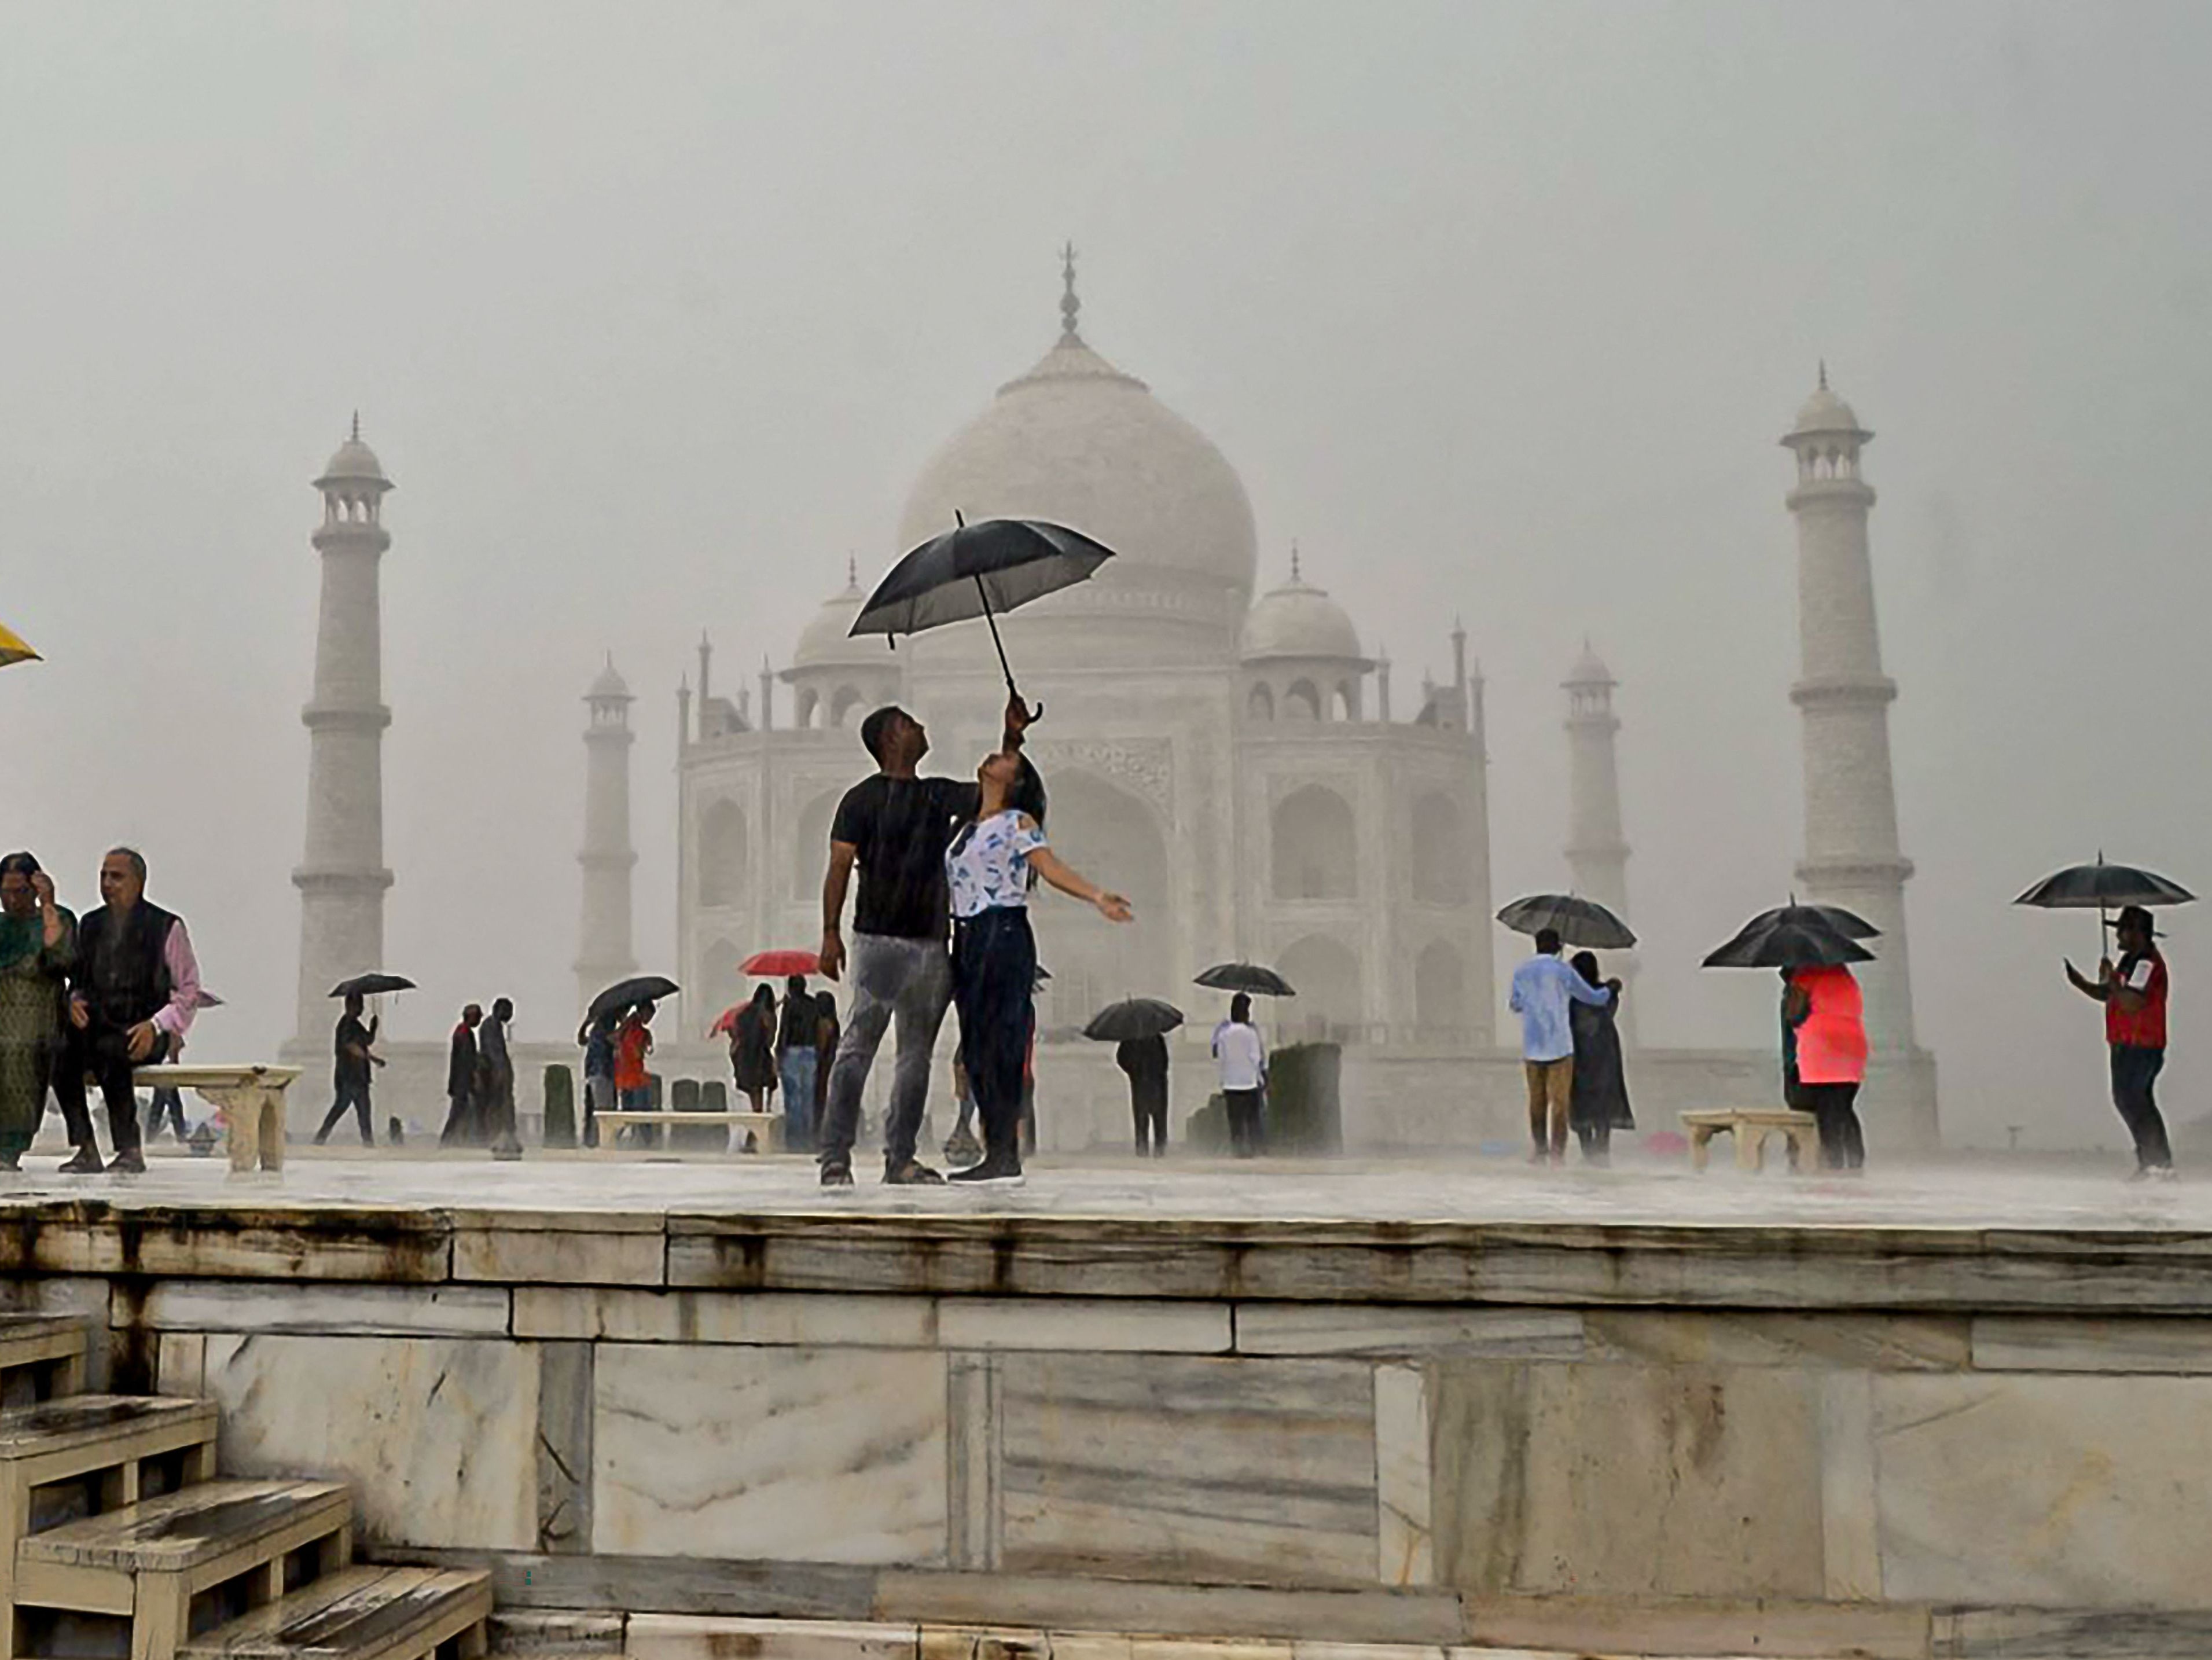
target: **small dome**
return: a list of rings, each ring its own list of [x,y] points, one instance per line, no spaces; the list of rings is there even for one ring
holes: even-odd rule
[[[1589,640],[1585,639],[1581,651],[1564,683],[1567,686],[1611,686],[1617,684],[1606,664],[1595,653]]]
[[[319,486],[341,481],[372,481],[389,486],[390,482],[374,453],[360,437],[359,418],[356,415],[349,438],[336,450],[316,483]]]
[[[1829,389],[1824,365],[1816,390],[1800,409],[1791,435],[1818,433],[1853,433],[1866,436],[1852,408]]]
[[[1239,654],[1244,662],[1286,658],[1364,660],[1357,631],[1348,614],[1322,590],[1304,581],[1294,555],[1291,581],[1263,596],[1250,608],[1243,627]]]
[[[586,697],[592,701],[621,700],[633,701],[626,682],[615,667],[610,654],[602,670],[592,684]]]
[[[852,638],[849,631],[866,598],[857,580],[857,570],[848,565],[848,581],[843,589],[826,600],[800,632],[792,661],[793,670],[842,667],[882,668],[890,666],[889,652],[882,642],[874,638]]]

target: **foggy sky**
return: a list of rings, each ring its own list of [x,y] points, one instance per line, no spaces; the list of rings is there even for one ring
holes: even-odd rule
[[[265,1054],[290,1025],[316,584],[314,477],[354,410],[398,487],[386,506],[387,964],[422,980],[390,1029],[434,1037],[465,998],[514,994],[526,1036],[564,1036],[572,1017],[584,690],[608,649],[633,684],[639,956],[662,967],[673,944],[674,687],[703,622],[725,689],[776,660],[855,553],[866,575],[889,563],[902,493],[929,452],[1055,337],[1058,243],[1079,244],[1085,338],[1214,438],[1251,493],[1270,586],[1292,539],[1397,668],[1401,714],[1462,614],[1488,681],[1493,885],[1498,897],[1564,883],[1564,673],[1587,632],[1621,678],[1623,784],[1647,1041],[1771,1043],[1771,979],[1697,973],[1696,958],[1788,890],[1801,839],[1790,458],[1778,447],[1822,358],[1876,439],[1865,458],[1902,818],[1918,1012],[1952,1140],[2126,1145],[2104,1095],[2097,1012],[2063,988],[2057,956],[2094,959],[2094,922],[2007,906],[2032,879],[2104,849],[2212,891],[2205,739],[2212,426],[2212,10],[2200,6],[1155,4],[255,6],[0,8],[0,614],[53,660],[0,675],[0,842],[36,848],[81,908],[106,845],[135,841],[232,1007],[204,1018],[199,1058]],[[2203,1112],[2212,913],[2168,915],[2177,994],[2169,1117]]]

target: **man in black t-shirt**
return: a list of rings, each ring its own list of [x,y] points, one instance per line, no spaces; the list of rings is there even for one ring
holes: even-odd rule
[[[374,1018],[363,1022],[364,999],[359,992],[348,994],[334,1038],[334,1102],[313,1139],[317,1146],[325,1144],[349,1107],[355,1114],[362,1146],[374,1146],[370,1085],[372,1065],[381,1061],[370,1051],[380,1023]]]
[[[942,1177],[915,1158],[915,1142],[926,1107],[933,1052],[951,996],[945,852],[955,830],[977,811],[978,787],[973,781],[919,777],[917,769],[929,747],[921,723],[895,706],[871,713],[860,727],[860,738],[880,770],[845,794],[833,821],[824,894],[821,971],[833,982],[845,974],[849,957],[841,928],[848,890],[856,865],[860,875],[850,953],[851,1005],[832,1068],[820,1138],[820,1177],[823,1186],[849,1186],[862,1090],[884,1031],[896,1019],[898,1049],[886,1122],[884,1182],[892,1184],[934,1184]],[[1032,714],[1018,696],[1006,708],[1003,745],[1018,752]],[[1024,778],[1042,803],[1042,787],[1024,762]]]

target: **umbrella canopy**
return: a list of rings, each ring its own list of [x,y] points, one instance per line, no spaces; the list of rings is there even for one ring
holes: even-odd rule
[[[661,976],[642,976],[626,979],[605,988],[592,1000],[586,1017],[587,1024],[610,1013],[623,1012],[639,1005],[655,1002],[678,993],[680,989],[675,982]]]
[[[2112,909],[2130,905],[2159,907],[2192,903],[2197,897],[2178,884],[2148,870],[2106,862],[2101,856],[2094,863],[2062,869],[2033,885],[2014,900],[2017,904],[2048,909]]]
[[[217,994],[203,988],[197,995],[196,1008],[201,1010],[225,1006],[226,1000]]]
[[[1746,929],[1784,922],[1807,922],[1823,924],[1849,939],[1862,940],[1879,937],[1881,931],[1869,921],[1844,907],[1822,904],[1799,904],[1793,900],[1791,903],[1761,914],[1746,925]]]
[[[1705,957],[1703,966],[1717,968],[1789,968],[1839,965],[1875,960],[1873,952],[1845,936],[1810,908],[1791,906],[1753,919],[1733,939]]]
[[[709,1037],[727,1037],[733,1031],[738,1018],[750,1006],[750,1003],[739,1003],[728,1007],[719,1016],[709,1030]]]
[[[40,660],[40,654],[18,635],[3,625],[0,625],[0,667],[27,660]]]
[[[1089,578],[1113,551],[1069,527],[1045,521],[1007,519],[987,520],[969,526],[956,513],[956,528],[910,550],[881,582],[863,606],[848,631],[853,638],[878,633],[891,638],[979,617],[988,622],[1010,691],[1014,684],[996,628],[995,616]]]
[[[1556,931],[1565,945],[1597,949],[1626,949],[1636,945],[1636,937],[1623,921],[1599,903],[1574,895],[1539,894],[1516,900],[1498,912],[1497,921],[1516,933],[1532,935],[1547,928]]]
[[[369,996],[416,988],[416,982],[403,976],[380,972],[374,972],[355,976],[339,982],[332,988],[329,994],[331,998],[343,998],[355,995]]]
[[[1085,1027],[1083,1036],[1099,1042],[1119,1042],[1163,1036],[1182,1025],[1186,1018],[1182,1012],[1163,1000],[1131,997],[1100,1010]]]
[[[1295,990],[1282,976],[1265,966],[1242,962],[1217,964],[1197,976],[1194,983],[1210,988],[1275,997],[1296,996]]]
[[[818,955],[812,952],[793,949],[776,949],[758,952],[749,958],[740,965],[740,971],[748,976],[767,978],[814,976],[820,972]]]

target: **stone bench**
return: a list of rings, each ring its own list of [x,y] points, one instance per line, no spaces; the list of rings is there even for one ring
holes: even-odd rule
[[[428,1566],[356,1566],[342,1570],[179,1646],[182,1660],[432,1660],[441,1650],[467,1660],[485,1655],[493,1598],[489,1575],[478,1570],[441,1570]]]
[[[1685,1112],[1679,1116],[1689,1135],[1692,1167],[1702,1172],[1708,1166],[1710,1141],[1716,1134],[1729,1132],[1734,1139],[1738,1168],[1754,1172],[1762,1170],[1765,1143],[1770,1135],[1781,1133],[1789,1141],[1793,1168],[1802,1173],[1816,1168],[1818,1161],[1817,1122],[1812,1114],[1784,1109],[1744,1109]]]
[[[229,1162],[233,1175],[250,1174],[257,1166],[273,1174],[283,1169],[285,1139],[285,1091],[300,1075],[300,1067],[270,1065],[179,1065],[145,1066],[134,1069],[134,1082],[155,1088],[192,1088],[222,1114],[227,1124]]]
[[[598,1152],[614,1152],[619,1130],[625,1126],[686,1127],[719,1126],[732,1130],[741,1128],[754,1134],[759,1147],[764,1150],[780,1143],[782,1119],[780,1114],[730,1110],[722,1111],[659,1109],[599,1110],[592,1116],[599,1132]]]
[[[0,1313],[0,1402],[13,1407],[76,1392],[83,1387],[88,1343],[84,1319],[80,1316],[25,1311]]]

